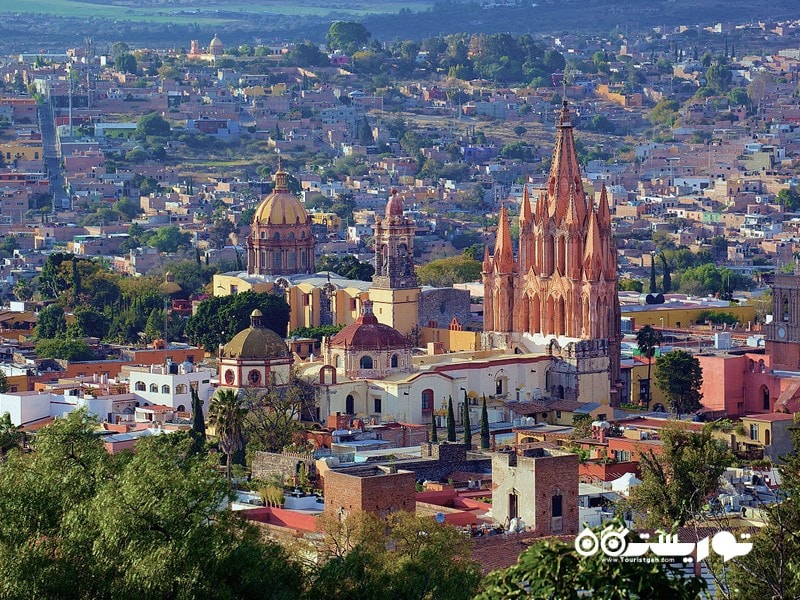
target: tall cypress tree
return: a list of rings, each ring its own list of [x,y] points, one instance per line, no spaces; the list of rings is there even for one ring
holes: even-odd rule
[[[431,421],[430,440],[428,440],[432,443],[438,443],[438,434],[436,420],[435,416],[433,416]]]
[[[656,273],[655,264],[655,255],[652,255],[651,258],[650,284],[649,293],[657,293]]]
[[[483,398],[481,416],[480,443],[480,449],[490,449],[490,434],[486,398],[484,394]]]
[[[660,256],[662,264],[663,273],[662,284],[663,293],[666,294],[671,291],[671,275],[668,263],[663,253]]]
[[[448,400],[447,427],[447,441],[452,442],[457,442],[456,432],[456,428],[454,412],[453,408],[452,397],[449,395]]]
[[[200,451],[205,443],[206,435],[206,430],[203,412],[203,404],[195,388],[191,386],[192,412],[193,413],[191,435],[194,440],[193,447],[195,451]]]
[[[469,451],[472,447],[472,435],[470,418],[469,409],[468,398],[465,390],[464,396],[463,415],[464,437],[464,444]]]

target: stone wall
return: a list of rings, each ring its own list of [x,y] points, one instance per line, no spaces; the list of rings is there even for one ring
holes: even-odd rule
[[[296,474],[299,462],[305,464],[307,472],[312,479],[314,475],[314,459],[313,454],[288,452],[284,453],[273,453],[257,451],[253,457],[252,468],[252,475],[253,479],[268,480],[272,476],[276,474],[281,474],[285,479],[289,479]]]
[[[455,317],[463,327],[472,320],[470,312],[470,295],[468,290],[448,288],[424,290],[420,293],[418,301],[418,326],[423,327],[432,326],[430,322],[436,322],[436,327],[446,329]]]

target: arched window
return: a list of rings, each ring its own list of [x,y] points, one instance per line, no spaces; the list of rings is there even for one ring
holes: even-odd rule
[[[301,234],[301,239],[305,239],[306,237],[305,231],[302,231]]]
[[[770,410],[770,393],[768,388],[764,385],[761,386],[762,406],[763,410]]]
[[[348,394],[346,398],[346,402],[345,411],[346,414],[351,415],[355,413],[354,406],[354,399],[352,395]]]
[[[182,404],[181,404],[176,407],[176,411],[179,412],[185,412],[185,406]]]
[[[276,231],[274,234],[273,239],[275,241],[280,241],[280,233]]]
[[[276,251],[274,252],[273,253],[273,268],[278,269],[282,268],[281,267],[281,256],[280,251]]]
[[[785,295],[783,298],[782,305],[782,320],[785,321],[789,321],[789,301],[788,299]]]
[[[164,394],[169,394],[171,390],[169,385],[164,384],[163,386],[162,384],[161,393]]]
[[[301,267],[306,267],[306,253],[303,249],[300,254],[301,260]]]
[[[187,385],[185,384],[178,384],[176,387],[176,394],[186,394],[188,390]]]
[[[361,357],[360,362],[360,368],[363,369],[372,369],[373,367],[373,361],[372,357],[366,355]]]
[[[760,373],[764,373],[766,372],[766,368],[765,363],[763,359],[761,359],[758,364]]]
[[[291,269],[295,269],[296,265],[296,253],[293,251],[289,251],[288,254],[288,268]]]
[[[340,366],[340,357],[338,354],[334,354],[332,358],[333,366],[338,369]]]
[[[260,234],[260,238],[262,239],[266,239],[266,233],[265,231],[261,231]]]
[[[146,384],[142,381],[137,381],[135,384],[135,390],[138,391],[146,391]]]
[[[391,356],[390,363],[390,367],[393,368],[397,368],[398,366],[398,357],[395,353]]]
[[[288,240],[292,241],[295,240],[295,234],[292,230],[288,235]]]
[[[149,385],[149,391],[157,393],[158,392],[158,388],[157,384],[153,383]]]

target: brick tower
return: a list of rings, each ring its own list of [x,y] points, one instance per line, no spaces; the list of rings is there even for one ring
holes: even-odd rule
[[[514,258],[507,212],[504,205],[501,209],[497,239],[493,258],[486,249],[482,268],[485,294],[484,331],[497,333],[495,340],[528,338],[546,345],[554,355],[573,342],[588,341],[593,343],[578,343],[569,354],[594,358],[607,357],[606,366],[610,385],[609,396],[613,399],[619,378],[621,333],[617,281],[616,249],[606,191],[603,187],[598,207],[587,197],[582,184],[570,113],[566,101],[561,111],[551,169],[546,188],[533,209],[525,187],[519,221],[520,238],[518,256]],[[565,386],[573,393],[563,393],[565,383],[547,387],[560,389],[559,395],[577,396],[577,383]]]
[[[377,217],[375,225],[375,273],[370,291],[370,297],[374,305],[374,314],[380,322],[395,328],[403,334],[408,335],[417,324],[418,298],[420,292],[414,268],[413,242],[416,228],[412,219],[404,216],[402,198],[394,188],[386,206],[384,219]]]

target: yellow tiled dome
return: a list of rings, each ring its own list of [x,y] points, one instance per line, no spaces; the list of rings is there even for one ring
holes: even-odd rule
[[[274,191],[263,199],[257,208],[254,215],[254,221],[266,225],[282,225],[305,224],[308,218],[307,212],[299,201],[288,189],[286,172],[279,170],[276,174],[276,182]]]

